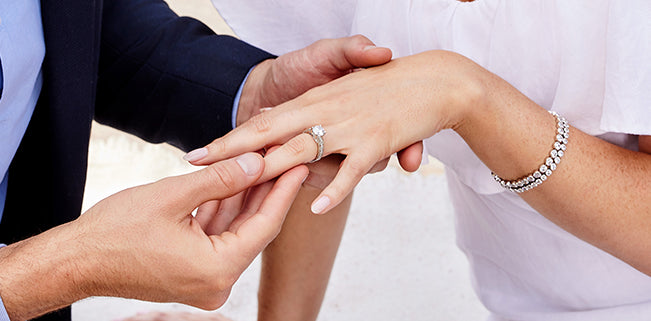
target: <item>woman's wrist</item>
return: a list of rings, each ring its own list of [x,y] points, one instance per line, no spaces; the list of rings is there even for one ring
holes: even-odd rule
[[[469,77],[468,81],[463,84],[463,88],[454,97],[456,102],[453,106],[450,117],[450,124],[449,128],[453,130],[463,137],[472,137],[478,134],[476,130],[478,123],[483,122],[488,118],[492,108],[490,98],[489,90],[486,82],[482,80],[480,75],[473,75],[473,77]]]
[[[482,87],[473,106],[465,111],[462,119],[454,129],[460,135],[479,158],[496,174],[506,179],[516,179],[538,167],[541,160],[544,160],[555,137],[555,119],[545,110],[525,96],[504,80],[494,74],[487,72],[488,76],[481,79]]]
[[[442,87],[438,90],[446,90],[433,98],[433,104],[438,105],[442,104],[448,107],[445,115],[438,111],[434,116],[438,119],[443,119],[448,122],[443,125],[442,129],[453,129],[462,136],[476,134],[473,130],[476,122],[486,119],[485,113],[490,111],[491,93],[494,89],[494,83],[498,80],[496,76],[468,58],[457,53],[435,50],[427,53],[431,56],[426,59],[444,59],[446,64],[455,67],[443,71],[449,74],[448,78],[449,84],[445,86],[432,85],[433,88]],[[440,82],[440,77],[433,77],[433,81]],[[446,101],[441,101],[442,97]]]

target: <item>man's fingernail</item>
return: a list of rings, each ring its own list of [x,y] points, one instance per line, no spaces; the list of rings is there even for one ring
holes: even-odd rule
[[[250,176],[256,175],[260,171],[261,165],[261,160],[252,153],[247,153],[236,158],[236,161],[245,173]]]
[[[323,196],[313,203],[311,207],[311,211],[315,214],[321,214],[330,204],[330,200],[328,196]]]
[[[197,161],[203,158],[208,155],[208,150],[205,148],[201,148],[188,152],[185,156],[184,154],[183,159],[190,162]]]
[[[374,45],[370,45],[363,48],[364,51],[370,50],[378,47]]]
[[[265,108],[261,108],[258,110],[262,113],[268,111],[272,109],[272,107],[263,107]]]

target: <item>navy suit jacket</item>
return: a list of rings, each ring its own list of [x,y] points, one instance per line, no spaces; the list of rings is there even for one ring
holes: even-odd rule
[[[28,128],[9,170],[7,200],[0,228],[0,242],[8,244],[33,236],[50,228],[74,220],[80,213],[86,175],[88,147],[92,119],[134,134],[153,143],[167,142],[186,151],[202,146],[230,130],[233,99],[240,85],[251,67],[272,55],[230,37],[215,35],[208,27],[193,19],[175,15],[162,0],[42,0],[41,7],[46,53],[42,70],[44,82],[42,92]],[[42,318],[49,320],[69,320],[70,314],[68,309]],[[36,278],[33,283],[24,285],[38,287]]]

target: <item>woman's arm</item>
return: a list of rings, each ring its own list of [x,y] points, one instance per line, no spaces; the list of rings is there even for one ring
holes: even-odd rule
[[[584,133],[572,126],[565,156],[552,176],[540,186],[521,194],[522,198],[540,213],[572,234],[618,257],[644,273],[651,275],[651,256],[641,254],[651,251],[651,182],[648,178],[651,174],[651,156],[647,153],[630,151]],[[535,170],[547,156],[555,139],[556,120],[544,110],[497,76],[490,75],[485,84],[491,89],[480,108],[472,108],[456,130],[485,164],[501,177],[514,180]],[[640,138],[641,151],[648,151],[649,136]]]
[[[310,211],[310,203],[332,179],[337,171],[340,159],[333,155],[320,162],[310,165],[310,174],[299,193],[290,210],[279,235],[263,252],[261,278],[259,292],[259,301],[258,320],[263,321],[287,320],[305,321],[316,320],[324,297],[330,275],[341,239],[350,207],[352,195],[350,195],[328,215],[324,216],[313,215]]]
[[[354,73],[312,91],[267,113],[258,116],[229,134],[207,146],[210,154],[196,163],[209,163],[230,155],[259,148],[270,143],[287,143],[276,152],[266,157],[268,166],[263,177],[276,175],[289,166],[308,161],[314,157],[316,146],[309,135],[300,134],[304,129],[319,123],[328,131],[325,137],[325,153],[340,153],[347,156],[334,180],[319,197],[328,199],[329,203],[321,212],[325,212],[340,202],[374,162],[418,140],[423,139],[447,128],[455,129],[489,168],[505,179],[519,178],[537,169],[550,151],[556,135],[555,118],[503,80],[461,55],[443,51],[432,51],[392,61],[388,64]],[[651,179],[651,155],[627,150],[586,134],[572,127],[567,152],[554,174],[541,186],[521,194],[524,199],[542,214],[572,233],[624,260],[643,272],[651,275],[651,257],[639,254],[651,250]],[[642,138],[642,144],[648,144],[648,139]]]

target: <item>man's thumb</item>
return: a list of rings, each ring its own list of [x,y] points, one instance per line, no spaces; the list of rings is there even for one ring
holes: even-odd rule
[[[193,210],[197,206],[210,200],[221,200],[234,195],[244,190],[254,184],[261,175],[264,168],[264,161],[261,155],[254,153],[247,153],[231,159],[224,160],[213,164],[201,170],[185,175],[179,177],[182,190],[180,194],[184,197],[183,203],[192,204],[189,210]]]
[[[350,69],[371,67],[384,64],[390,61],[392,57],[392,53],[390,49],[382,47],[378,47],[366,37],[359,35],[346,38],[340,39],[343,43],[344,54],[347,62],[350,66]]]

